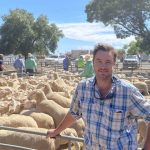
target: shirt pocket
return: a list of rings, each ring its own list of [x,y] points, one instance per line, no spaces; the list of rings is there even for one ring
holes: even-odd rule
[[[116,109],[114,110],[110,110],[110,114],[109,121],[111,125],[111,129],[114,131],[118,131],[117,132],[121,130],[122,129],[123,129],[125,118],[125,112],[122,110]]]

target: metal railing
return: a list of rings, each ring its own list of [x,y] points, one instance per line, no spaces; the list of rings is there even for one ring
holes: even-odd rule
[[[0,126],[0,130],[6,130],[18,132],[32,134],[44,136],[47,136],[47,133],[34,131],[27,130],[15,128],[12,127]],[[82,142],[83,144],[84,140],[83,138],[68,136],[64,135],[57,135],[56,138],[58,138],[69,141],[68,150],[71,150],[71,141],[75,141]],[[0,147],[6,147],[15,148],[17,150],[37,150],[35,149],[30,148],[14,145],[2,143],[0,143]],[[139,150],[141,150],[141,148],[136,149]]]
[[[25,147],[14,145],[8,144],[0,143],[0,147],[4,147],[5,148],[6,147],[11,148],[15,148],[17,150],[35,150],[37,149],[33,149]]]
[[[47,133],[34,131],[27,130],[15,128],[12,127],[0,126],[0,130],[6,130],[18,132],[32,134],[44,136],[47,136]],[[83,138],[79,138],[70,136],[62,135],[57,135],[56,138],[58,138],[69,141],[68,150],[71,150],[71,142],[74,141],[82,142],[84,141]],[[1,143],[0,142],[0,147],[9,147],[16,148],[16,150],[36,150],[34,149],[33,149],[25,147],[14,145],[7,144]]]

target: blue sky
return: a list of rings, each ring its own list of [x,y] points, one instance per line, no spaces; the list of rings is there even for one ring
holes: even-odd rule
[[[1,0],[0,3],[1,10],[0,13],[0,17],[9,14],[9,10],[12,10],[17,8],[24,9],[33,14],[36,19],[39,15],[44,15],[48,17],[50,23],[54,23],[63,31],[64,35],[65,35],[63,39],[60,39],[56,52],[60,53],[64,53],[72,50],[79,49],[92,49],[96,43],[106,43],[110,44],[116,48],[120,48],[125,44],[127,44],[135,38],[131,37],[123,40],[119,39],[116,39],[116,37],[111,27],[106,27],[101,23],[88,23],[86,20],[85,7],[89,2],[89,0]],[[0,18],[0,23],[1,25],[2,21]]]

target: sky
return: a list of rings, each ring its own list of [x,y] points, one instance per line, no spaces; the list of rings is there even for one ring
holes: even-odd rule
[[[59,43],[58,44],[58,48],[56,49],[56,53],[64,53],[72,51],[70,50],[86,49],[84,50],[92,49],[98,43],[106,43],[111,45],[116,48],[122,48],[124,45],[129,43],[134,40],[134,37],[130,37],[126,39],[117,39],[112,27],[108,26],[109,27],[105,27],[102,22],[96,23],[90,23],[86,21],[87,17],[85,11],[85,6],[91,1],[89,0],[0,0],[0,8],[1,6],[0,15],[0,24],[4,23],[3,22],[1,18],[1,16],[6,15],[8,15],[10,10],[13,10],[17,8],[21,9],[25,9],[27,12],[32,13],[35,18],[39,17],[41,15],[45,15],[48,19],[50,24],[55,23],[63,33],[64,34],[64,38],[60,39]]]

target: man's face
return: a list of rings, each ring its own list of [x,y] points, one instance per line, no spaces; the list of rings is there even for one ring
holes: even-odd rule
[[[111,78],[114,65],[115,65],[114,58],[113,54],[111,52],[99,51],[98,51],[95,56],[94,60],[93,61],[94,70],[97,78],[99,79],[103,79],[103,80]]]

